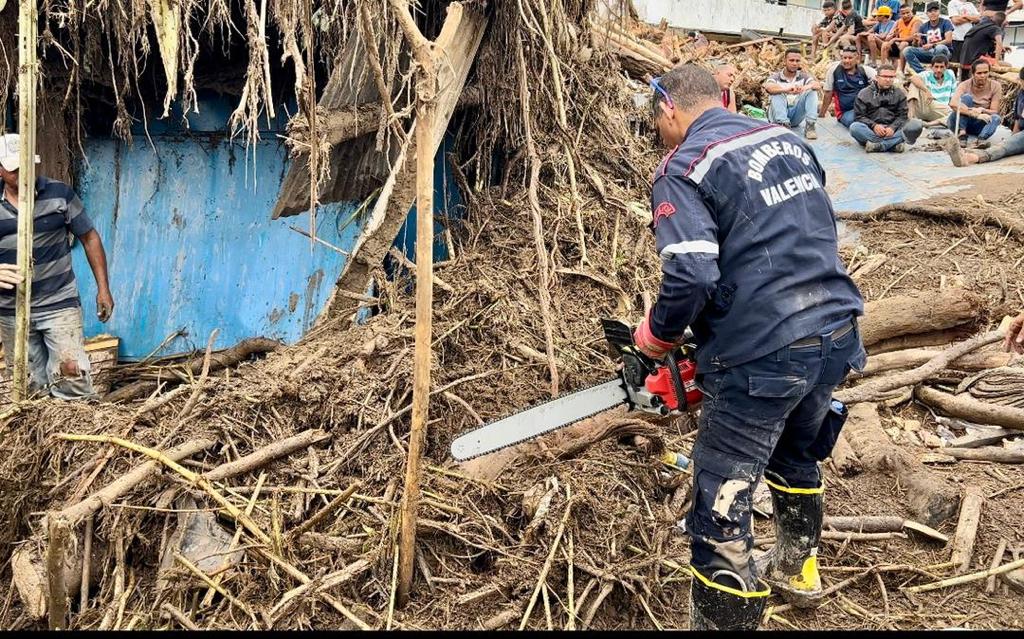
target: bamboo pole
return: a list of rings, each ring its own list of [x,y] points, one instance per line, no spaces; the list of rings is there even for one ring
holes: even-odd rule
[[[28,398],[28,369],[27,346],[31,295],[34,205],[35,201],[35,135],[36,131],[37,41],[38,18],[35,0],[21,0],[19,10],[19,120],[20,152],[18,210],[17,268],[24,281],[16,288],[16,322],[12,392],[14,401],[22,401]]]
[[[420,458],[427,423],[430,392],[433,280],[433,129],[438,81],[435,45],[424,37],[412,19],[406,0],[392,0],[393,7],[418,65],[416,121],[416,189],[417,195],[415,340],[412,414],[404,489],[401,507],[401,525],[399,543],[399,566],[396,602],[400,607],[408,601],[414,570],[417,511],[420,494]]]

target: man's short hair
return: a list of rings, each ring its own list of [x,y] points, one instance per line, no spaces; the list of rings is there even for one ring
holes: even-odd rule
[[[993,20],[994,24],[1001,26],[1005,23],[1006,19],[1006,12],[998,11],[993,14]]]
[[[879,73],[886,70],[895,72],[895,66],[889,63],[878,65],[877,70],[878,74]]]
[[[826,9],[835,8],[835,2],[832,0],[825,0],[822,5],[822,9]]]
[[[802,51],[798,48],[794,47],[791,47],[786,49],[785,54],[787,57],[792,54],[802,55]]]
[[[852,9],[853,5],[852,0],[843,0],[842,7],[843,11],[848,11]]]
[[[980,58],[971,63],[971,67],[972,73],[977,71],[978,67],[983,65],[990,66],[990,63],[986,59]]]
[[[721,97],[721,91],[717,82],[709,71],[695,64],[688,63],[674,67],[659,78],[658,82],[661,86],[670,96],[676,108],[684,111],[692,108],[705,101],[718,101]],[[654,113],[658,113],[657,104],[665,99],[660,92],[655,92],[653,105]]]
[[[948,65],[949,61],[948,57],[942,54],[936,54],[932,60],[932,64],[944,64]]]
[[[934,2],[929,2],[926,7],[926,11],[939,10],[940,10],[940,2],[936,2],[932,1]]]

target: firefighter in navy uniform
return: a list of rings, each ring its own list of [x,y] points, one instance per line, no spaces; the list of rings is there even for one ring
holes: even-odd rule
[[[653,180],[652,223],[663,271],[658,299],[633,336],[640,350],[658,360],[681,341],[688,325],[696,336],[698,383],[705,395],[694,450],[694,501],[685,525],[692,542],[691,628],[696,629],[755,629],[772,587],[797,606],[816,605],[821,592],[816,556],[822,521],[822,483],[818,463],[828,457],[845,417],[845,408],[830,396],[849,371],[862,368],[866,359],[855,317],[863,313],[862,298],[838,257],[837,231],[831,202],[825,191],[825,174],[808,145],[786,129],[733,114],[721,108],[719,88],[710,73],[694,65],[682,65],[653,81],[655,121],[663,142],[673,148],[658,168]],[[772,553],[756,562],[752,556],[751,497],[762,475],[770,487],[774,506],[777,542]]]

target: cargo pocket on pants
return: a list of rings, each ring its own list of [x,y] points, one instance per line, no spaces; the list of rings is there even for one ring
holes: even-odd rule
[[[808,379],[797,376],[750,376],[748,382],[748,392],[751,397],[774,398],[791,398],[803,396],[808,386]]]

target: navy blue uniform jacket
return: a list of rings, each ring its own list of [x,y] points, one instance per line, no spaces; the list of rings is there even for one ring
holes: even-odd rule
[[[652,226],[664,271],[659,296],[651,314],[650,327],[656,338],[676,342],[690,325],[697,339],[698,370],[710,372],[752,361],[803,338],[825,333],[864,311],[861,295],[838,257],[837,230],[831,201],[825,191],[825,174],[809,146],[789,130],[715,108],[703,113],[691,126],[684,141],[666,156],[654,175],[652,194]]]

